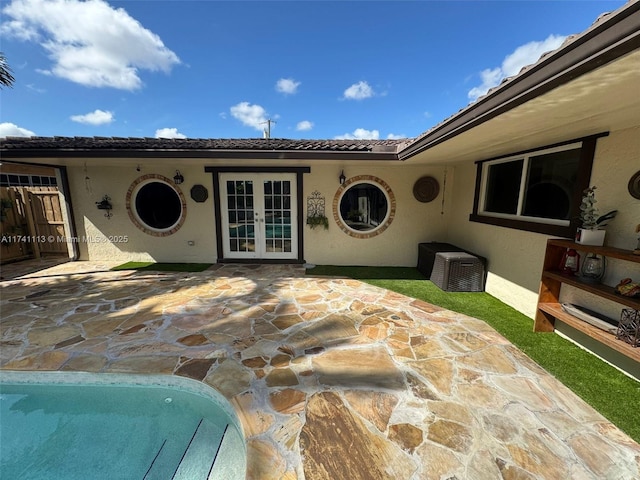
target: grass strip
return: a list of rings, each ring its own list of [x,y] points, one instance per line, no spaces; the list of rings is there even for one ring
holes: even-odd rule
[[[640,383],[629,377],[605,362],[557,334],[533,332],[533,320],[484,292],[444,292],[414,268],[396,267],[362,267],[318,266],[306,272],[310,275],[318,275],[350,277],[383,288],[431,303],[453,311],[461,313],[483,320],[618,427],[640,444]]]
[[[208,268],[213,264],[201,263],[167,263],[145,262],[128,262],[110,269],[113,271],[127,270],[148,271],[175,272],[202,272]]]

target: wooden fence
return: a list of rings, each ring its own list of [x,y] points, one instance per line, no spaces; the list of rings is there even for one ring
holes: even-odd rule
[[[68,252],[65,236],[65,228],[59,194],[57,187],[0,187],[0,202],[1,212],[0,233],[1,237],[0,252],[0,263],[31,258],[39,258],[45,254],[62,255]]]

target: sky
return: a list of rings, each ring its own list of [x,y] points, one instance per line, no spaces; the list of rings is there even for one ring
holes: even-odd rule
[[[546,52],[559,47],[567,36],[585,31],[600,14],[623,7],[625,0],[397,1],[289,1],[139,0],[135,1],[77,0],[0,0],[0,47],[15,78],[14,87],[0,89],[0,136],[160,137],[165,138],[259,138],[270,125],[270,137],[296,139],[394,139],[418,136],[449,117]]]

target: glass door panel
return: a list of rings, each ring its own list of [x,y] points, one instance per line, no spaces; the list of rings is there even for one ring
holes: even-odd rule
[[[265,230],[265,251],[271,253],[291,253],[293,248],[292,242],[291,189],[291,182],[287,180],[263,180],[264,192],[264,200],[265,208],[264,212]]]
[[[228,220],[227,224],[228,240],[228,248],[229,252],[256,252],[255,229],[255,216],[253,208],[253,181],[249,180],[227,180],[226,185],[227,196],[226,194]]]
[[[297,218],[296,201],[292,196],[295,189],[295,174],[243,173],[221,173],[220,182],[221,190],[220,194],[223,231],[223,250],[225,258],[275,258],[292,259],[297,258],[297,233],[296,222]]]

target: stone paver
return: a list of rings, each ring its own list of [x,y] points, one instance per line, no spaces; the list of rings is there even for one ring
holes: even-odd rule
[[[109,263],[72,262],[21,277],[21,267],[3,266],[1,309],[0,367],[7,370],[51,370],[181,375],[201,381],[224,394],[236,410],[247,440],[248,479],[452,479],[461,480],[524,479],[640,479],[640,447],[482,321],[349,279],[311,278],[298,266],[217,265],[202,273],[109,272]]]

